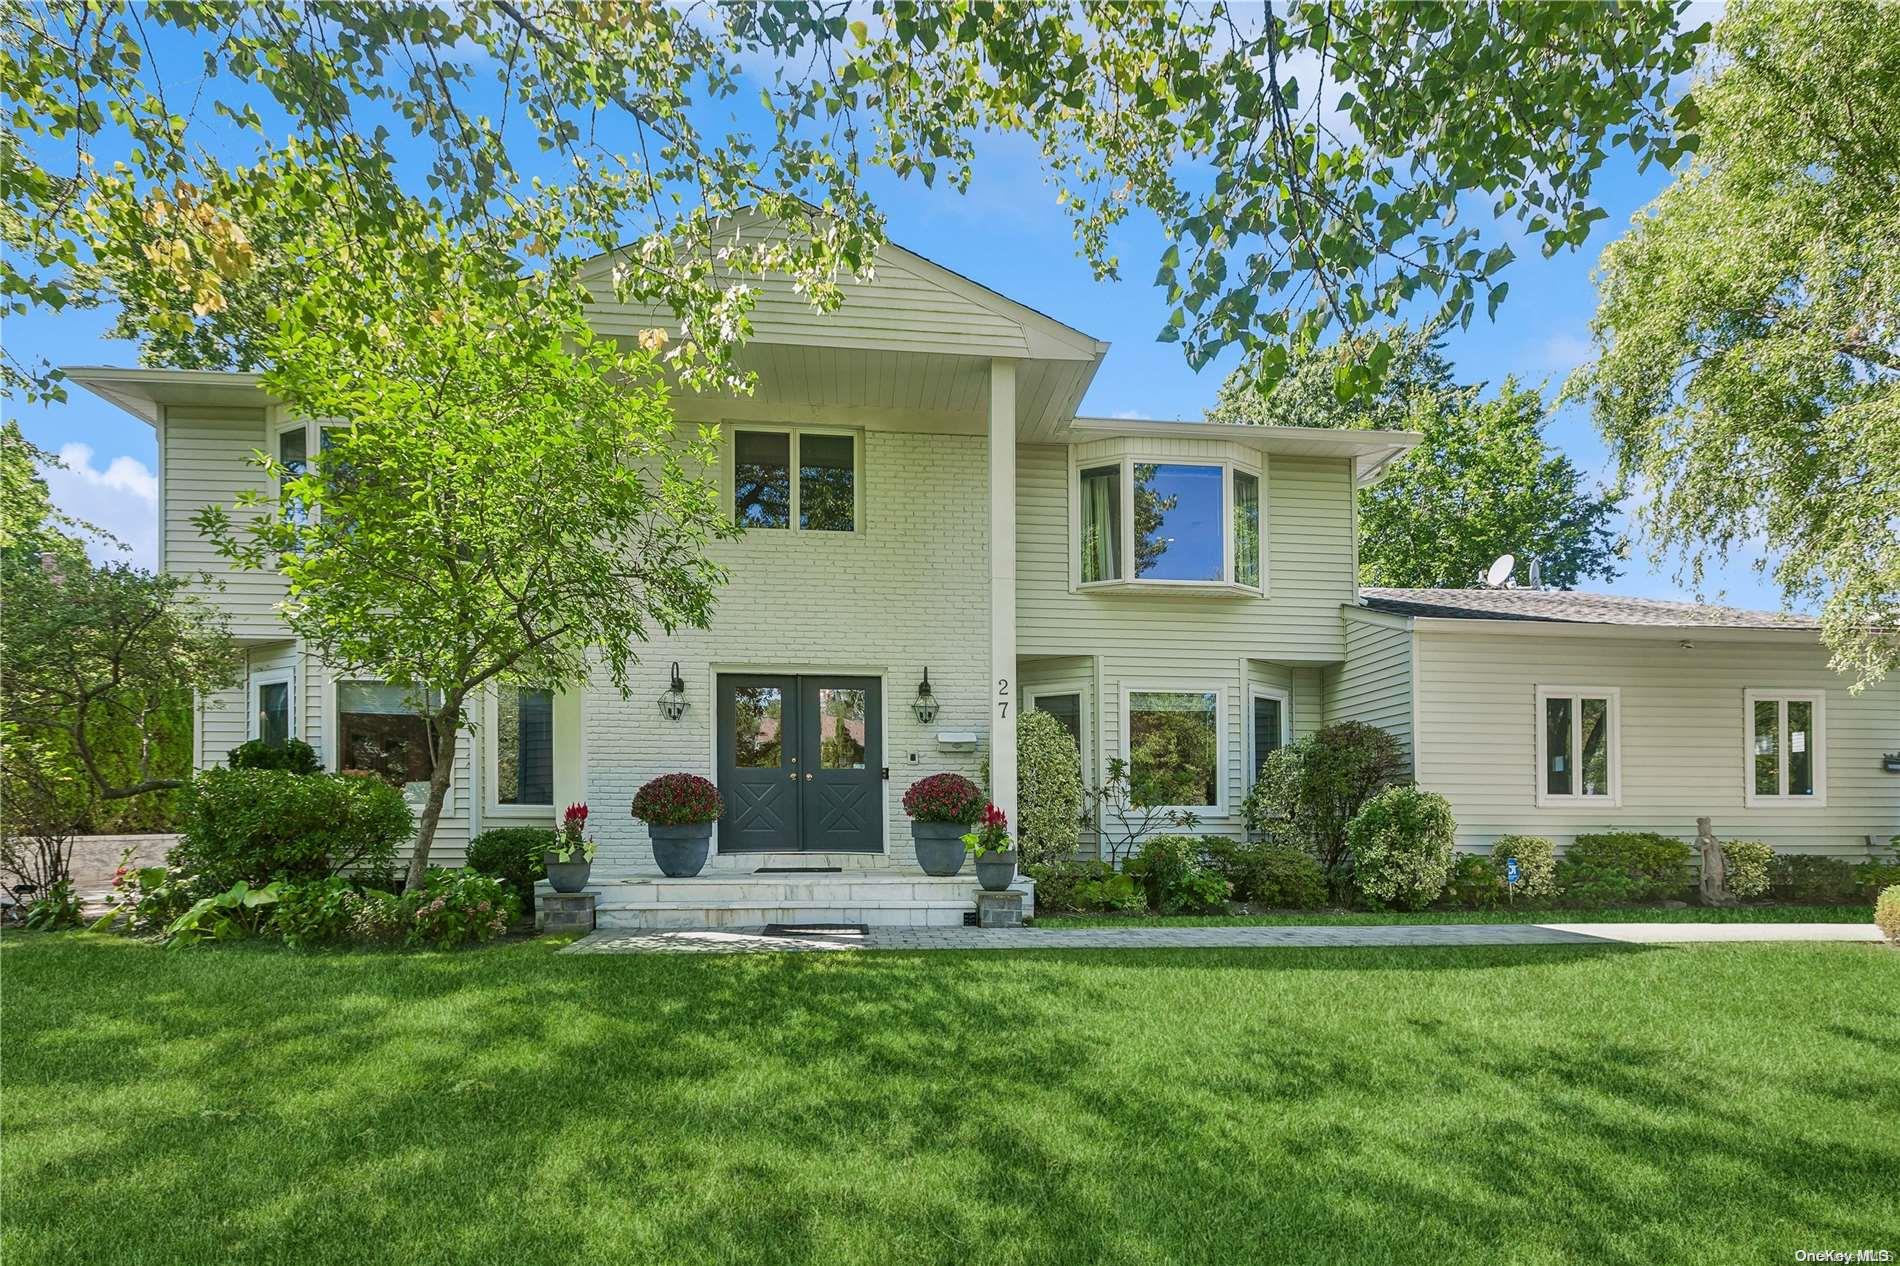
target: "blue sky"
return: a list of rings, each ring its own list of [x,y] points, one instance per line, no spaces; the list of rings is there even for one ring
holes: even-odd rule
[[[1091,415],[1166,418],[1200,417],[1235,358],[1232,353],[1196,374],[1176,346],[1155,341],[1168,309],[1150,280],[1165,243],[1151,219],[1133,214],[1114,239],[1124,275],[1120,281],[1097,282],[1075,252],[1069,221],[1043,178],[1033,148],[1013,137],[986,141],[969,194],[880,178],[873,183],[894,241],[1113,344],[1083,407]],[[1598,175],[1597,197],[1608,214],[1582,249],[1546,260],[1530,244],[1514,243],[1521,257],[1507,270],[1512,292],[1493,323],[1478,315],[1468,330],[1450,333],[1446,348],[1462,380],[1498,382],[1508,374],[1555,390],[1566,373],[1588,356],[1588,324],[1596,301],[1590,274],[1603,248],[1668,181],[1660,169],[1639,175],[1631,162],[1613,160]],[[150,428],[77,388],[65,405],[23,407],[7,403],[33,442],[63,453],[72,469],[49,476],[60,506],[111,530],[132,545],[134,560],[151,562],[156,518],[155,448]],[[136,363],[133,345],[105,338],[108,312],[69,312],[8,319],[4,334],[16,356],[67,363]],[[1570,409],[1553,418],[1546,437],[1592,476],[1609,476],[1606,453],[1587,415]],[[1705,596],[1745,606],[1775,608],[1779,594],[1741,558],[1708,578]],[[1640,596],[1679,596],[1669,564],[1653,565],[1638,542],[1615,590]]]

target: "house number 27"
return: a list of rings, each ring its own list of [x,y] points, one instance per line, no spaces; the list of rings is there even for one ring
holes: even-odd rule
[[[999,716],[1004,719],[1008,717],[1010,704],[1008,699],[1010,688],[1008,678],[998,678],[998,700]]]

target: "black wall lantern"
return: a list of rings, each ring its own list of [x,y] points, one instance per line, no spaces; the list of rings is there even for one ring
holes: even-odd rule
[[[658,703],[661,713],[670,721],[679,721],[688,707],[685,691],[685,684],[681,675],[678,661],[673,661],[671,668],[671,678],[668,690],[660,696]]]
[[[939,711],[939,704],[933,694],[926,666],[922,679],[917,688],[917,693],[911,704],[912,710],[918,722],[923,725],[928,725],[934,721]]]

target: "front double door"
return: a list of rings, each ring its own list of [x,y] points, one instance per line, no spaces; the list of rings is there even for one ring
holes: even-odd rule
[[[719,825],[719,852],[875,852],[881,849],[883,763],[880,682],[875,678],[816,675],[737,674],[719,676],[717,693],[718,781],[726,809]]]

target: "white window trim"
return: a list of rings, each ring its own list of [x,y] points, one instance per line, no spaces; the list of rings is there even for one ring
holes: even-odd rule
[[[1081,733],[1079,759],[1085,782],[1089,781],[1088,772],[1091,768],[1090,757],[1096,741],[1096,728],[1093,723],[1092,690],[1085,681],[1067,683],[1044,683],[1025,688],[1026,705],[1029,710],[1036,710],[1038,701],[1046,696],[1077,695],[1079,700],[1078,722]]]
[[[1255,700],[1266,698],[1277,700],[1281,706],[1281,745],[1285,746],[1292,741],[1293,722],[1292,713],[1293,706],[1291,691],[1281,688],[1249,684],[1247,691],[1246,711],[1243,721],[1243,739],[1247,756],[1247,764],[1242,785],[1249,791],[1258,782],[1258,772],[1262,758],[1256,749],[1255,730],[1253,718]]]
[[[269,426],[270,457],[273,462],[281,463],[281,439],[284,434],[301,429],[305,436],[305,462],[313,462],[320,457],[322,450],[322,438],[325,431],[341,430],[349,428],[347,423],[332,419],[327,421],[311,420],[279,422]],[[283,493],[283,482],[279,478],[276,482],[276,494],[281,504]],[[313,522],[321,507],[308,511]]]
[[[1576,685],[1538,685],[1535,691],[1534,713],[1535,749],[1534,781],[1535,803],[1538,808],[1620,808],[1622,804],[1620,729],[1620,688]],[[1548,747],[1546,716],[1546,701],[1553,698],[1601,698],[1609,701],[1608,767],[1610,790],[1608,795],[1552,794],[1547,791]],[[1573,785],[1581,785],[1576,771],[1581,764],[1581,706],[1572,708],[1573,768]]]
[[[1216,803],[1212,805],[1186,805],[1152,806],[1160,810],[1190,813],[1202,818],[1225,816],[1229,811],[1230,797],[1228,758],[1228,689],[1218,683],[1142,682],[1124,682],[1121,689],[1121,725],[1119,742],[1122,758],[1128,762],[1128,774],[1133,777],[1132,730],[1132,695],[1139,693],[1213,693],[1216,704]]]
[[[498,801],[499,777],[499,686],[491,682],[483,691],[481,736],[485,791],[483,812],[485,816],[532,822],[553,821],[557,806],[552,803],[545,805],[504,804]],[[558,764],[558,743],[551,732],[555,760]],[[558,786],[559,778],[557,769],[554,782]],[[558,799],[558,790],[552,793]]]
[[[1742,741],[1743,757],[1742,775],[1745,806],[1751,808],[1825,808],[1827,798],[1826,763],[1826,691],[1749,688],[1743,691]],[[1812,796],[1795,796],[1786,791],[1790,767],[1786,745],[1782,743],[1777,780],[1780,791],[1773,794],[1759,793],[1754,790],[1754,704],[1764,701],[1776,701],[1778,732],[1785,735],[1787,728],[1787,704],[1791,701],[1809,702],[1813,709],[1813,748],[1811,754],[1815,790]]]
[[[1073,445],[1069,452],[1068,494],[1069,522],[1069,572],[1072,592],[1112,591],[1122,589],[1180,591],[1265,597],[1269,590],[1268,557],[1268,484],[1265,465],[1230,456],[1194,456],[1136,451],[1083,459]],[[1126,575],[1110,580],[1084,582],[1081,578],[1081,507],[1080,480],[1082,471],[1114,466],[1120,469],[1120,555],[1125,571],[1134,568],[1134,491],[1133,466],[1137,464],[1217,467],[1221,469],[1222,579],[1213,580],[1144,579]],[[1233,519],[1233,477],[1236,471],[1253,476],[1258,482],[1260,582],[1256,587],[1235,581],[1236,544]]]
[[[293,666],[252,671],[249,676],[247,707],[247,739],[254,740],[260,738],[258,693],[261,686],[282,683],[287,687],[288,709],[287,738],[291,740],[301,739],[302,735],[299,725],[298,695]]]
[[[727,516],[737,523],[736,488],[736,437],[741,432],[783,434],[789,437],[789,481],[788,524],[785,528],[745,527],[746,536],[781,537],[848,538],[862,535],[864,531],[865,482],[864,433],[859,429],[813,425],[737,422],[726,424],[725,447],[729,459],[724,463],[723,488],[724,506]],[[804,528],[800,526],[800,436],[805,434],[849,437],[853,444],[853,528],[849,531]]]
[[[329,683],[327,694],[330,724],[326,725],[324,734],[326,769],[340,774],[343,767],[341,761],[341,720],[340,691],[343,684],[386,684],[381,679],[357,676],[338,676]],[[441,811],[441,820],[446,821],[455,815],[458,779],[453,768]],[[412,798],[405,794],[405,798],[419,816],[427,798]],[[458,743],[458,755],[466,750],[464,744]]]

